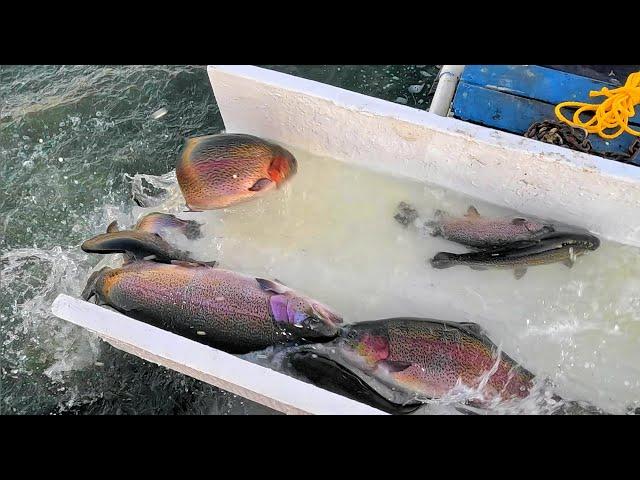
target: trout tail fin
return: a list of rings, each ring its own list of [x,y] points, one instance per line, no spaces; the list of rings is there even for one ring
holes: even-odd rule
[[[562,399],[559,395],[553,395],[552,398],[560,407],[552,414],[557,415],[610,415],[600,408],[583,401],[567,400]]]
[[[108,226],[106,230],[106,233],[111,233],[118,232],[119,230],[119,226],[117,220],[113,220]]]
[[[457,263],[455,261],[458,255],[452,253],[446,252],[439,252],[431,259],[430,263],[433,268],[439,269],[443,269],[451,267]]]
[[[416,220],[419,216],[418,212],[413,206],[403,201],[398,204],[394,218],[396,221],[406,228]]]
[[[190,240],[200,239],[203,235],[201,231],[202,224],[196,221],[192,220],[187,220],[189,221],[185,221],[185,225],[183,229],[183,232],[186,238]]]

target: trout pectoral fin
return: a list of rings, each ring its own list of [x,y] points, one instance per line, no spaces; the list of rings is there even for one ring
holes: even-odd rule
[[[518,267],[514,269],[514,276],[516,279],[520,279],[521,278],[526,274],[527,270],[527,268],[525,267]]]
[[[477,209],[473,206],[469,206],[467,212],[465,216],[472,217],[479,217],[480,215]]]
[[[185,222],[185,226],[183,232],[186,237],[191,240],[198,239],[204,237],[201,231],[201,227],[205,224],[192,220],[190,220]]]
[[[487,267],[480,266],[474,265],[469,265],[469,266],[472,270],[481,271],[487,270]]]
[[[572,268],[575,262],[571,257],[568,258],[562,261],[563,264],[569,268]]]
[[[202,210],[193,209],[191,206],[187,205],[186,210],[182,211],[186,213],[191,212],[193,212],[198,213],[196,212],[200,212],[204,211]]]
[[[125,265],[132,262],[136,260],[136,256],[130,253],[123,253],[123,265]]]
[[[119,232],[119,228],[117,220],[115,220],[109,224],[106,230],[107,233]]]
[[[384,366],[389,372],[396,373],[401,372],[412,366],[414,364],[411,362],[400,361],[386,360],[381,360],[378,364]]]
[[[517,225],[519,225],[527,222],[527,220],[523,218],[516,218],[512,219],[512,224]]]
[[[259,191],[263,190],[273,183],[273,180],[266,178],[260,178],[253,186],[248,189],[251,191]]]

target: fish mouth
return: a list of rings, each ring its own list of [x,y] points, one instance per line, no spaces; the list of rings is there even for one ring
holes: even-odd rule
[[[103,278],[105,274],[113,269],[105,266],[99,270],[93,272],[88,279],[82,293],[81,294],[81,298],[86,301],[88,301],[92,298],[96,296],[99,301],[102,301],[101,294],[98,290],[98,282]]]
[[[296,174],[298,170],[298,164],[296,159],[293,155],[288,152],[287,153],[287,157],[289,168],[289,175],[292,176]]]
[[[340,334],[341,328],[338,324],[343,322],[340,317],[334,316],[334,318],[328,318],[323,316],[311,315],[306,317],[302,324],[304,328],[313,333],[309,336],[315,341],[321,341],[332,340]]]

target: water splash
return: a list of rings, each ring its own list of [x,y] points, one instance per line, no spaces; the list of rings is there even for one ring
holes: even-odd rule
[[[3,337],[3,358],[10,362],[12,370],[34,373],[43,373],[54,380],[61,380],[62,374],[92,365],[100,353],[100,343],[94,335],[85,330],[55,318],[50,311],[51,304],[61,290],[75,295],[81,291],[87,266],[85,257],[74,248],[63,248],[58,246],[51,249],[26,248],[13,250],[0,256],[3,315],[2,331]],[[37,363],[33,361],[33,356],[42,360]]]
[[[130,184],[132,198],[138,206],[145,208],[155,207],[160,208],[164,211],[178,211],[180,206],[184,207],[185,203],[177,182],[175,170],[162,175],[154,175],[137,173],[133,175],[125,175]]]

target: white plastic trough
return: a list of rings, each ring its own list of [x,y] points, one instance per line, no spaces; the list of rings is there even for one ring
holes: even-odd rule
[[[315,82],[251,66],[209,66],[208,72],[227,131],[254,134],[320,155],[405,177],[426,181],[528,214],[554,219],[585,228],[608,239],[640,247],[640,168],[615,162],[385,101]],[[382,412],[257,365],[72,297],[60,295],[52,306],[55,315],[92,331],[118,348],[286,413],[337,414],[378,414]]]
[[[133,319],[112,310],[62,294],[57,297],[52,306],[54,315],[91,331],[115,347],[144,359],[169,368],[287,414],[385,414],[378,410],[245,360],[180,336]]]

